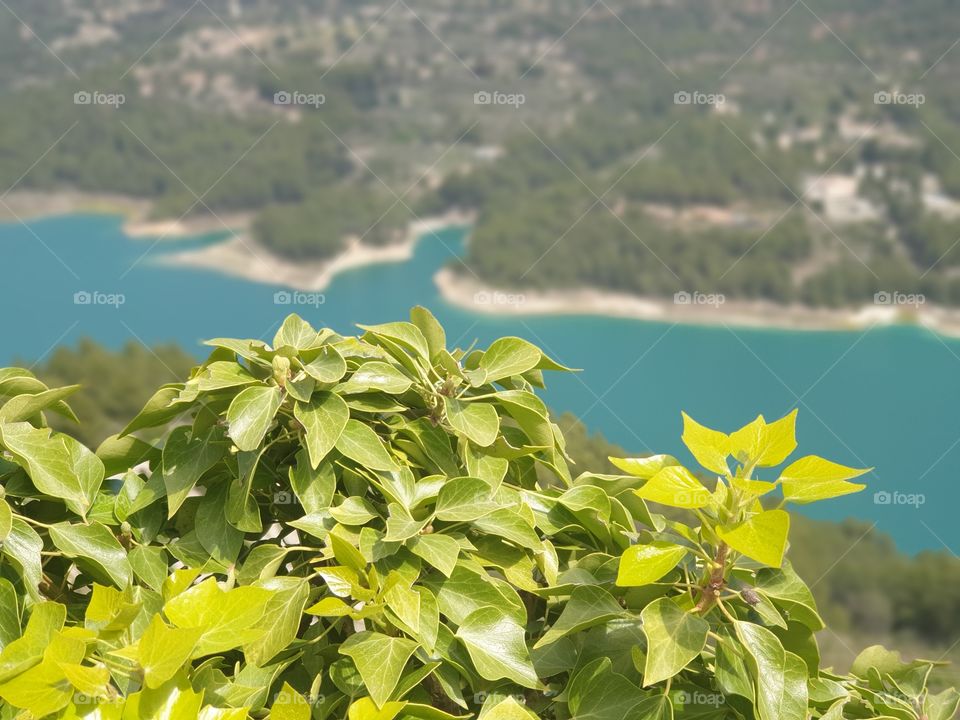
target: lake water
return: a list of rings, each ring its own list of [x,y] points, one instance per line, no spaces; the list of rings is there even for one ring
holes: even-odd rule
[[[465,346],[475,339],[482,344],[506,334],[525,336],[565,364],[585,369],[576,375],[549,377],[546,399],[556,411],[571,410],[591,427],[634,452],[670,452],[687,459],[680,442],[682,409],[707,425],[731,431],[761,413],[771,420],[799,406],[798,435],[801,452],[819,454],[839,462],[877,468],[866,477],[870,491],[809,508],[813,517],[836,519],[851,516],[878,523],[907,552],[948,547],[960,552],[960,528],[955,509],[960,501],[960,435],[956,398],[960,397],[960,343],[914,327],[877,328],[866,332],[794,332],[689,326],[596,317],[499,317],[473,314],[444,303],[431,280],[434,272],[462,250],[463,230],[451,229],[422,241],[411,261],[363,268],[340,275],[326,291],[323,305],[276,305],[277,286],[255,284],[205,271],[165,267],[152,261],[164,252],[219,239],[163,242],[146,254],[151,242],[125,238],[119,218],[79,215],[30,222],[30,230],[19,224],[0,224],[0,302],[4,308],[0,363],[43,356],[55,346],[89,336],[114,348],[133,338],[148,344],[175,341],[200,355],[202,338],[217,336],[270,338],[285,314],[293,309],[315,324],[350,333],[353,324],[401,320],[415,303],[429,307],[446,327],[449,340]],[[91,304],[75,304],[74,294],[91,293]],[[123,305],[100,304],[122,293]]]

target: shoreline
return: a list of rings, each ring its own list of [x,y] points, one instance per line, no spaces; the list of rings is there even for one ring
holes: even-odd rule
[[[903,325],[925,327],[945,337],[960,338],[960,310],[926,305],[922,310],[886,305],[866,305],[859,308],[835,309],[817,308],[796,304],[785,306],[766,301],[728,301],[717,304],[677,303],[663,298],[638,296],[595,289],[583,289],[567,291],[548,291],[495,288],[445,267],[435,273],[434,282],[444,300],[455,307],[477,313],[505,316],[599,316],[655,322],[710,326],[731,326],[755,329],[795,331],[857,331],[879,326]]]
[[[221,232],[245,233],[249,230],[254,216],[252,212],[222,213],[217,216],[206,214],[177,219],[152,219],[154,203],[150,200],[121,195],[70,190],[44,191],[18,190],[8,194],[0,207],[0,222],[12,222],[38,220],[73,214],[90,214],[119,216],[123,218],[122,232],[133,239],[175,240]]]
[[[342,272],[370,265],[409,261],[423,236],[449,227],[473,224],[474,216],[456,211],[410,223],[402,241],[381,247],[362,244],[358,238],[350,238],[344,251],[326,260],[297,262],[282,258],[254,241],[250,230],[254,212],[196,216],[182,219],[151,219],[152,201],[127,196],[66,190],[52,192],[21,190],[8,194],[0,208],[0,222],[18,222],[81,213],[121,216],[123,233],[132,239],[175,240],[217,233],[232,233],[233,237],[204,247],[162,254],[153,260],[158,264],[211,271],[257,283],[279,285],[303,292],[321,292]],[[926,305],[918,308],[886,305],[865,305],[858,308],[830,309],[794,304],[785,306],[766,301],[730,301],[719,304],[677,303],[670,300],[587,288],[568,291],[494,288],[444,266],[432,277],[442,299],[453,306],[480,314],[510,316],[596,316],[706,326],[732,326],[756,329],[795,331],[858,331],[877,326],[901,325],[923,327],[945,337],[960,339],[960,309]]]
[[[349,238],[346,249],[326,260],[296,262],[278,256],[258,243],[249,232],[236,233],[234,237],[206,247],[165,254],[156,258],[155,262],[165,265],[209,270],[263,284],[282,285],[298,291],[317,292],[324,290],[337,275],[348,270],[377,264],[406,262],[411,259],[418,243],[423,236],[452,226],[469,225],[473,219],[470,215],[455,212],[410,223],[402,241],[383,246],[364,245],[357,237]]]

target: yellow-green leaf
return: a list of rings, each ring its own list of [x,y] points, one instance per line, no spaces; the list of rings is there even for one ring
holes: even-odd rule
[[[722,475],[730,474],[727,459],[730,453],[730,439],[726,434],[706,427],[698,423],[685,413],[682,413],[684,428],[682,438],[684,443],[699,463],[705,468]]]
[[[622,587],[633,587],[646,585],[655,582],[671,571],[685,556],[689,550],[681,546],[666,542],[657,541],[649,544],[634,545],[626,549],[621,556],[616,584]]]
[[[759,562],[772,567],[781,567],[790,525],[790,515],[782,510],[771,510],[758,513],[738,525],[718,528],[717,532],[720,538],[735,550]]]

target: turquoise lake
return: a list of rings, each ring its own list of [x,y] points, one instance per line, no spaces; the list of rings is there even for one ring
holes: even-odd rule
[[[202,338],[218,336],[270,338],[287,311],[296,311],[313,323],[350,333],[353,324],[405,319],[411,305],[427,305],[447,327],[448,338],[464,347],[476,338],[482,344],[506,334],[522,336],[541,346],[560,362],[585,369],[574,376],[548,377],[547,401],[556,411],[571,410],[591,427],[636,453],[669,452],[688,460],[680,442],[681,410],[717,429],[733,430],[760,413],[772,420],[799,406],[798,435],[801,453],[818,454],[845,464],[876,467],[866,478],[870,490],[807,510],[811,516],[830,519],[861,518],[893,536],[905,552],[948,547],[960,553],[960,422],[956,405],[960,394],[960,343],[914,327],[875,328],[866,332],[798,332],[676,325],[609,318],[548,316],[500,317],[473,314],[444,303],[431,280],[435,271],[462,250],[463,230],[452,229],[424,238],[410,262],[367,267],[340,275],[325,292],[325,303],[312,307],[275,305],[274,294],[282,287],[250,283],[210,272],[166,267],[152,261],[164,253],[217,238],[160,243],[138,262],[152,243],[123,236],[119,217],[75,215],[17,224],[0,224],[0,300],[5,308],[0,363],[40,358],[58,344],[72,344],[85,335],[114,348],[132,339],[149,344],[173,341],[200,355]],[[122,294],[126,301],[120,306],[74,304],[75,292]],[[915,504],[903,504],[909,494],[917,495]]]

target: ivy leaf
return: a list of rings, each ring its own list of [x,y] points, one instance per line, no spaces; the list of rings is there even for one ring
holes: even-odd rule
[[[692,473],[681,465],[664,467],[640,488],[634,491],[638,497],[672,507],[691,509],[704,508],[712,502],[712,495]]]
[[[309,596],[310,587],[305,579],[292,577],[275,577],[260,582],[257,586],[271,591],[272,595],[258,624],[264,631],[260,637],[252,642],[244,645],[243,650],[247,661],[259,667],[266,666],[270,660],[296,640],[302,618]]]
[[[39,586],[42,580],[42,559],[43,541],[33,528],[18,517],[13,517],[10,532],[0,547],[0,553],[13,563],[20,573],[24,587],[32,600],[38,603],[42,598],[39,591]]]
[[[426,339],[421,332],[414,324],[406,322],[396,322],[370,326],[358,325],[361,329],[375,336],[381,336],[415,354],[425,360],[429,360],[430,354],[429,347]]]
[[[542,549],[542,544],[534,529],[522,515],[512,509],[504,508],[480,517],[473,521],[473,526],[487,533],[504,538],[520,546],[537,552]]]
[[[790,525],[790,518],[788,512],[781,510],[762,511],[738,525],[721,527],[716,530],[721,539],[734,549],[755,560],[771,567],[781,567]]]
[[[346,374],[347,368],[345,360],[333,346],[325,345],[318,356],[303,366],[304,371],[318,382],[325,383],[334,383],[338,381]]]
[[[807,717],[808,695],[806,664],[797,656],[786,652],[774,633],[758,625],[737,620],[734,625],[738,637],[749,653],[749,662],[756,686],[756,705],[760,720],[803,720]]]
[[[793,463],[782,471],[780,478],[785,499],[800,504],[842,496],[863,490],[866,486],[862,484],[847,482],[868,472],[873,468],[862,469],[850,468],[824,459],[817,456],[806,456]]]
[[[228,434],[240,451],[250,451],[258,449],[280,406],[282,398],[280,388],[276,386],[256,386],[244,389],[232,401],[227,412],[227,419],[229,426]]]
[[[274,350],[287,346],[302,350],[310,348],[317,339],[318,333],[304,320],[298,314],[292,313],[286,317],[283,323],[276,333],[272,343]]]
[[[214,427],[199,436],[191,437],[191,429],[185,425],[172,430],[162,452],[163,479],[168,501],[168,517],[172,518],[203,474],[215,465],[222,456],[225,449],[225,443],[220,442],[220,436]]]
[[[780,464],[796,449],[795,424],[797,411],[796,409],[784,417],[768,425],[761,414],[755,420],[729,436],[729,452],[742,465],[750,464],[761,467],[768,467]]]
[[[271,707],[270,720],[309,720],[312,716],[311,707],[306,699],[285,681]]]
[[[650,479],[665,467],[680,465],[679,461],[671,455],[660,454],[641,458],[622,458],[608,457],[609,461],[617,468],[629,474],[642,479]]]
[[[560,616],[547,632],[534,644],[534,649],[541,648],[567,636],[623,616],[624,612],[617,600],[608,592],[599,586],[582,586],[574,589]]]
[[[322,461],[335,446],[349,420],[349,408],[342,398],[330,392],[323,391],[314,394],[309,403],[297,402],[294,407],[295,418],[303,425],[305,432],[305,439],[312,469],[316,469]]]
[[[413,539],[408,545],[409,549],[416,555],[438,570],[447,578],[451,577],[456,566],[460,551],[460,545],[454,538],[440,534],[432,534],[428,535],[421,535]]]
[[[492,488],[487,482],[478,478],[462,477],[451,479],[440,488],[435,507],[437,520],[458,522],[475,520],[498,509],[499,505],[494,501]]]
[[[273,594],[266,589],[249,586],[240,587],[227,591],[221,590],[213,578],[209,578],[198,585],[189,588],[168,600],[162,609],[167,618],[179,628],[200,629],[201,635],[194,653],[194,657],[223,652],[238,647],[259,637],[262,631],[254,628],[264,614],[266,606]]]
[[[172,678],[190,659],[202,632],[199,628],[183,629],[168,627],[159,615],[155,615],[139,640],[137,655],[139,663],[144,672],[144,680],[147,687],[158,688]]]
[[[536,367],[542,358],[541,350],[525,340],[514,337],[506,337],[494,341],[484,353],[480,360],[478,368],[466,374],[474,388],[513,376],[522,374]]]
[[[0,682],[4,682],[16,676],[38,663],[58,632],[63,628],[66,617],[66,607],[59,603],[44,601],[37,603],[33,608],[22,636],[5,646],[0,654]]]
[[[481,447],[486,447],[494,443],[499,433],[500,421],[499,416],[493,405],[480,402],[466,402],[452,398],[444,397],[444,404],[447,419],[452,427],[459,433]]]
[[[12,530],[13,522],[13,514],[8,503],[0,497],[0,548]]]
[[[415,306],[410,313],[412,323],[420,330],[427,342],[430,357],[432,358],[438,353],[445,350],[446,346],[446,336],[443,328],[433,315],[427,308],[420,306]]]
[[[648,716],[636,714],[636,710],[650,699],[647,694],[625,677],[612,669],[612,661],[607,657],[602,657],[591,662],[581,669],[572,679],[567,690],[569,706],[575,720],[623,720],[627,718],[639,720],[654,720]]]
[[[336,443],[336,449],[344,455],[362,466],[372,470],[395,471],[401,469],[390,455],[380,438],[372,428],[359,420],[351,419],[345,425]]]
[[[88,525],[59,523],[49,528],[50,539],[56,547],[69,557],[89,562],[98,575],[108,579],[122,589],[131,583],[132,571],[125,551],[109,529],[100,523],[94,522]]]
[[[388,701],[396,687],[406,663],[418,647],[417,643],[409,639],[389,636],[376,632],[366,631],[349,636],[340,646],[339,652],[350,657],[353,661],[373,702],[380,708]]]
[[[616,584],[621,587],[634,587],[646,585],[657,581],[672,570],[686,556],[688,549],[672,543],[656,541],[649,544],[635,545],[628,547],[621,556]]]
[[[381,361],[371,361],[363,364],[352,375],[349,380],[336,388],[337,392],[344,394],[353,394],[374,391],[383,392],[392,395],[399,395],[404,393],[412,387],[413,381],[394,366]]]
[[[478,673],[487,680],[508,679],[527,688],[538,688],[539,682],[526,645],[524,628],[497,607],[482,607],[466,617],[456,632],[456,636],[465,646]]]
[[[700,465],[707,469],[722,475],[729,475],[729,470],[727,459],[730,453],[730,440],[727,434],[702,426],[685,413],[682,413],[684,429],[682,440]]]
[[[90,508],[103,480],[104,470],[103,464],[91,451],[69,436],[57,434],[51,435],[49,428],[35,428],[27,422],[0,423],[0,441],[19,464],[23,466],[37,490],[46,495],[63,500],[71,510],[84,518]]]
[[[645,607],[641,613],[643,632],[647,639],[647,654],[645,664],[643,681],[645,688],[675,676],[703,651],[710,627],[706,620],[680,607],[674,599],[665,597],[655,600]]]

